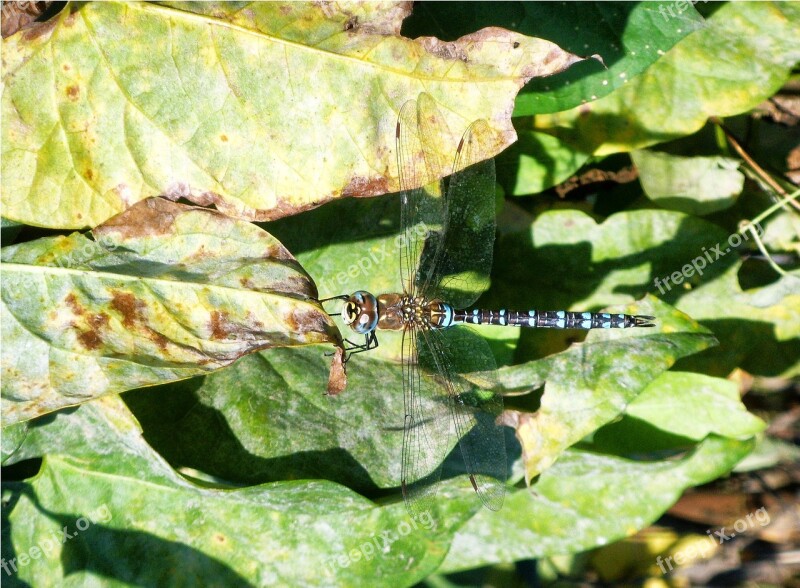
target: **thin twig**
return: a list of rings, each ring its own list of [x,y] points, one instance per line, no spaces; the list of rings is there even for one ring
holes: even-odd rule
[[[721,129],[734,149],[742,158],[764,182],[774,190],[774,192],[780,196],[786,196],[786,190],[767,172],[747,153],[733,134],[723,123],[718,117],[711,117],[710,121]],[[800,206],[793,198],[785,202],[792,206],[800,212]]]

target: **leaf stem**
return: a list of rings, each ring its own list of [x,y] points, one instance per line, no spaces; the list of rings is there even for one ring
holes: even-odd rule
[[[785,196],[786,192],[782,186],[767,172],[747,153],[733,134],[723,123],[718,117],[711,117],[710,121],[721,129],[724,133],[729,142],[734,149],[762,180],[780,196]],[[788,203],[800,211],[800,205],[792,199],[782,201]]]
[[[800,206],[796,200],[800,193],[800,189],[787,195],[786,190],[748,154],[733,134],[718,117],[711,117],[710,121],[720,130],[724,133],[729,143],[755,173],[761,179],[778,195],[782,197],[779,201],[760,213],[757,217],[751,220],[742,222],[737,233],[746,237],[745,233],[751,233],[756,245],[774,271],[783,277],[790,275],[776,263],[767,250],[758,232],[759,223],[780,208],[784,208],[787,204],[800,211]]]

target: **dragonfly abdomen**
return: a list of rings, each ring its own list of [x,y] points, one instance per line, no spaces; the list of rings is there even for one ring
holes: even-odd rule
[[[643,315],[631,315],[612,313],[575,312],[562,310],[556,311],[537,311],[533,310],[521,311],[502,309],[497,310],[477,309],[465,309],[463,310],[452,310],[452,320],[449,324],[476,324],[538,328],[575,329],[621,328],[654,326],[650,322],[654,317]]]

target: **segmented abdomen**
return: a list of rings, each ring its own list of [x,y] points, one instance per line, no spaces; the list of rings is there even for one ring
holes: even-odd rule
[[[601,313],[561,311],[519,311],[502,309],[498,310],[477,309],[451,310],[452,321],[448,324],[437,325],[444,327],[450,324],[478,324],[540,328],[575,329],[622,328],[637,326],[636,316],[613,313]]]

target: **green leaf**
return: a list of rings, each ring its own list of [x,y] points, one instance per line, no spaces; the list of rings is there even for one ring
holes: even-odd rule
[[[793,2],[733,2],[722,5],[706,22],[706,26],[683,39],[661,59],[637,77],[626,77],[624,86],[606,97],[562,113],[537,116],[536,127],[559,137],[580,152],[600,155],[637,149],[693,133],[702,127],[709,116],[729,116],[748,111],[774,94],[787,78],[800,57],[800,5]],[[665,100],[665,87],[669,92]]]
[[[234,483],[256,483],[281,480],[322,478],[342,483],[361,493],[375,492],[379,488],[393,488],[399,501],[400,463],[404,416],[401,370],[398,365],[371,353],[355,355],[348,363],[348,387],[343,393],[333,397],[323,395],[329,365],[319,346],[305,349],[276,349],[247,356],[226,369],[178,388],[173,385],[131,392],[125,398],[143,425],[148,441],[173,464],[197,469]]]
[[[529,228],[500,236],[496,245],[491,288],[480,302],[482,306],[520,308],[591,310],[614,304],[626,304],[650,292],[703,324],[720,342],[719,346],[681,361],[679,368],[725,378],[737,366],[759,376],[791,376],[800,370],[800,301],[797,276],[791,274],[759,288],[743,289],[738,277],[742,267],[741,253],[752,247],[752,239],[729,233],[716,224],[683,213],[655,210],[638,210],[615,214],[599,224],[583,212],[563,209],[540,214]],[[542,333],[515,331],[504,335],[506,341],[516,342],[516,362],[554,352],[555,333],[547,341]]]
[[[694,358],[688,358],[680,364],[681,369],[692,371],[700,370],[708,374],[724,377],[737,367],[756,375],[793,377],[800,373],[800,273],[789,274],[766,286],[744,290],[739,283],[738,276],[743,264],[737,259],[716,279],[704,281],[681,296],[676,306],[694,317],[712,330],[722,343],[712,354],[701,354]],[[724,249],[734,250],[723,241]],[[699,258],[703,251],[695,251]],[[687,256],[687,263],[694,261]]]
[[[744,184],[744,175],[738,170],[739,160],[723,157],[683,157],[646,150],[632,152],[631,157],[639,172],[639,178],[645,193],[650,199],[660,206],[689,214],[703,215],[722,210],[732,205],[742,191]]]
[[[648,463],[574,450],[567,451],[554,466],[542,474],[532,492],[521,490],[507,496],[503,509],[499,513],[479,512],[459,531],[440,571],[449,572],[502,562],[579,552],[629,536],[653,522],[677,500],[685,489],[714,479],[728,471],[753,448],[753,441],[741,441],[711,436],[699,444],[691,453],[678,460]]]
[[[364,4],[337,11],[313,3],[271,3],[160,6],[152,3],[73,3],[55,19],[3,40],[2,153],[3,215],[36,226],[78,228],[97,225],[147,196],[163,195],[214,205],[226,214],[252,220],[269,220],[297,213],[340,196],[372,196],[399,189],[394,150],[396,117],[402,104],[424,91],[440,104],[452,134],[441,141],[451,148],[471,122],[484,118],[492,131],[482,148],[491,157],[516,140],[510,117],[516,92],[530,77],[555,73],[580,60],[548,42],[497,28],[483,29],[450,44],[433,38],[405,39],[398,32],[408,8]]]
[[[497,157],[498,180],[502,185],[506,193],[516,196],[539,193],[566,180],[589,159],[589,155],[580,153],[563,143],[556,137],[534,131],[518,130],[519,140]]]
[[[568,50],[582,56],[595,55],[600,57],[602,67],[598,67],[595,59],[578,64],[574,69],[551,78],[534,80],[528,83],[515,104],[514,116],[521,116],[560,111],[601,98],[620,87],[656,62],[681,39],[704,26],[704,21],[692,6],[687,5],[674,17],[666,18],[658,5],[647,3],[609,2],[582,2],[578,3],[528,3],[532,25],[538,30],[544,28],[552,33],[544,36]]]
[[[18,566],[17,578],[32,585],[101,582],[108,578],[135,585],[235,585],[276,583],[287,585],[330,583],[361,584],[377,577],[392,578],[393,585],[411,585],[430,574],[444,558],[453,532],[470,512],[458,498],[442,502],[442,509],[412,521],[401,501],[379,508],[340,485],[322,481],[295,481],[226,490],[199,486],[176,474],[143,440],[136,422],[118,398],[108,397],[86,404],[72,414],[58,413],[55,422],[34,426],[29,438],[63,436],[60,448],[47,456],[38,475],[28,483],[3,483],[4,505],[3,545],[6,562],[15,557]],[[45,556],[21,562],[37,546]],[[297,554],[302,552],[304,565],[297,566]],[[61,542],[63,528],[71,536]]]
[[[287,479],[322,478],[338,482],[369,496],[387,497],[390,488],[393,500],[402,501],[400,488],[404,414],[402,370],[398,362],[385,360],[373,353],[355,355],[348,364],[348,388],[341,394],[334,397],[322,395],[328,367],[318,348],[277,349],[248,356],[227,369],[181,386],[171,385],[131,392],[124,398],[142,423],[147,440],[175,466],[190,467],[235,484],[248,484]],[[460,473],[463,467],[459,452],[452,453],[453,470]],[[465,477],[461,482],[463,490],[472,488]],[[457,439],[452,438],[446,451],[452,450]]]
[[[228,365],[246,353],[272,346],[301,345],[338,341],[338,331],[322,308],[308,301],[317,295],[312,281],[281,243],[256,226],[204,210],[153,198],[136,206],[92,231],[93,240],[79,233],[20,244],[2,249],[2,408],[5,424],[25,420],[106,394],[200,374]]]
[[[626,409],[626,414],[647,422],[663,430],[698,441],[711,434],[733,438],[744,439],[752,437],[763,430],[765,425],[759,418],[747,411],[740,398],[737,385],[727,380],[686,372],[666,372],[650,384]]]
[[[455,11],[449,3],[422,3],[403,26],[408,35],[434,35],[447,39],[453,39],[484,26],[502,26],[524,34],[549,39],[571,53],[587,57],[597,55],[600,59],[588,59],[557,75],[530,80],[515,101],[514,116],[521,116],[565,110],[606,95],[647,68],[678,41],[703,25],[703,20],[690,3],[657,5],[641,3],[603,1],[599,2],[472,2],[460,3]]]
[[[715,344],[715,339],[694,321],[654,299],[648,299],[648,304],[625,311],[656,316],[657,329],[640,329],[624,335],[599,331],[590,332],[586,342],[561,353],[528,363],[500,368],[497,374],[497,385],[507,393],[522,393],[544,386],[538,409],[533,413],[525,411],[506,411],[502,422],[514,427],[522,448],[526,477],[528,482],[551,466],[565,449],[623,413],[628,405],[658,376],[669,368],[678,358],[697,352]]]
[[[747,412],[739,397],[737,386],[728,380],[686,372],[665,372],[655,380],[628,405],[623,418],[606,425],[594,433],[587,448],[637,459],[673,454],[676,448],[687,448],[709,435],[717,435],[741,440],[752,438],[764,430],[765,424],[757,417]]]

